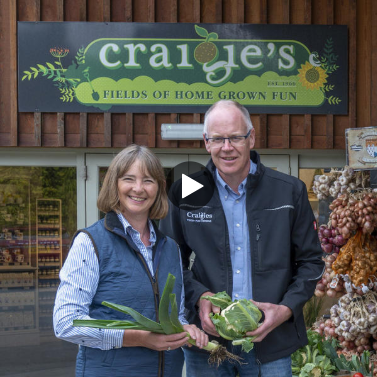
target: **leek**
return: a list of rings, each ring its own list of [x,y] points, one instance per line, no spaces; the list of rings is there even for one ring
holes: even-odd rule
[[[160,300],[159,309],[159,315],[160,323],[156,322],[146,317],[129,307],[112,303],[105,301],[101,303],[103,305],[131,316],[135,321],[117,320],[73,320],[73,326],[78,327],[87,327],[107,329],[138,330],[150,331],[155,333],[166,334],[166,335],[183,332],[185,331],[178,318],[178,308],[176,300],[176,295],[172,293],[175,282],[175,276],[169,274]],[[232,362],[239,362],[240,358],[228,351],[216,341],[211,341],[202,348],[210,352],[209,363],[218,365],[225,360]],[[189,343],[196,346],[196,341],[187,333]],[[169,314],[169,306],[171,309]]]

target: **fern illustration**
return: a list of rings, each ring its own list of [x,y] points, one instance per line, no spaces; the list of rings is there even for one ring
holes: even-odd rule
[[[321,57],[321,66],[328,74],[332,73],[337,70],[339,66],[335,64],[336,60],[338,59],[338,55],[333,54],[333,42],[332,38],[328,38],[326,42],[323,55]]]
[[[335,86],[336,85],[325,85],[320,89],[324,92],[327,92],[333,90]]]
[[[77,65],[80,65],[85,64],[85,56],[84,51],[85,51],[84,47],[81,47],[77,53],[75,57]]]
[[[329,104],[331,105],[338,104],[342,101],[340,98],[334,96],[330,96],[328,99],[326,96],[326,100],[327,99]]]
[[[59,98],[64,102],[72,102],[75,96],[75,91],[74,89],[62,88],[64,89],[60,88],[59,87],[60,93],[63,95]]]

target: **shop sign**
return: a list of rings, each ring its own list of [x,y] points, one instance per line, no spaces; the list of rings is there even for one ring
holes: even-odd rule
[[[364,170],[377,169],[377,127],[366,127],[362,128],[354,128],[346,129],[345,133],[346,139],[347,165],[356,170]]]
[[[237,100],[252,113],[346,114],[348,101],[347,26],[305,25],[194,24],[127,23],[51,22],[18,22],[19,89],[19,111],[24,112],[191,112],[203,112],[212,104],[221,99]]]

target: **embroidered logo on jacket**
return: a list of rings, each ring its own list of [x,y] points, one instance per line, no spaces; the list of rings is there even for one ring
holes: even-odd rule
[[[187,212],[186,215],[186,221],[189,222],[201,222],[199,223],[206,222],[212,222],[212,220],[213,214],[202,212]]]

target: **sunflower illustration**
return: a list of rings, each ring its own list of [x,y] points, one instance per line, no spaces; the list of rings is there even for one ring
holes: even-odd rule
[[[306,62],[305,65],[301,65],[301,69],[299,69],[299,80],[303,86],[311,90],[317,90],[323,86],[327,82],[326,78],[328,77],[324,69],[318,66],[314,66],[308,62]]]

